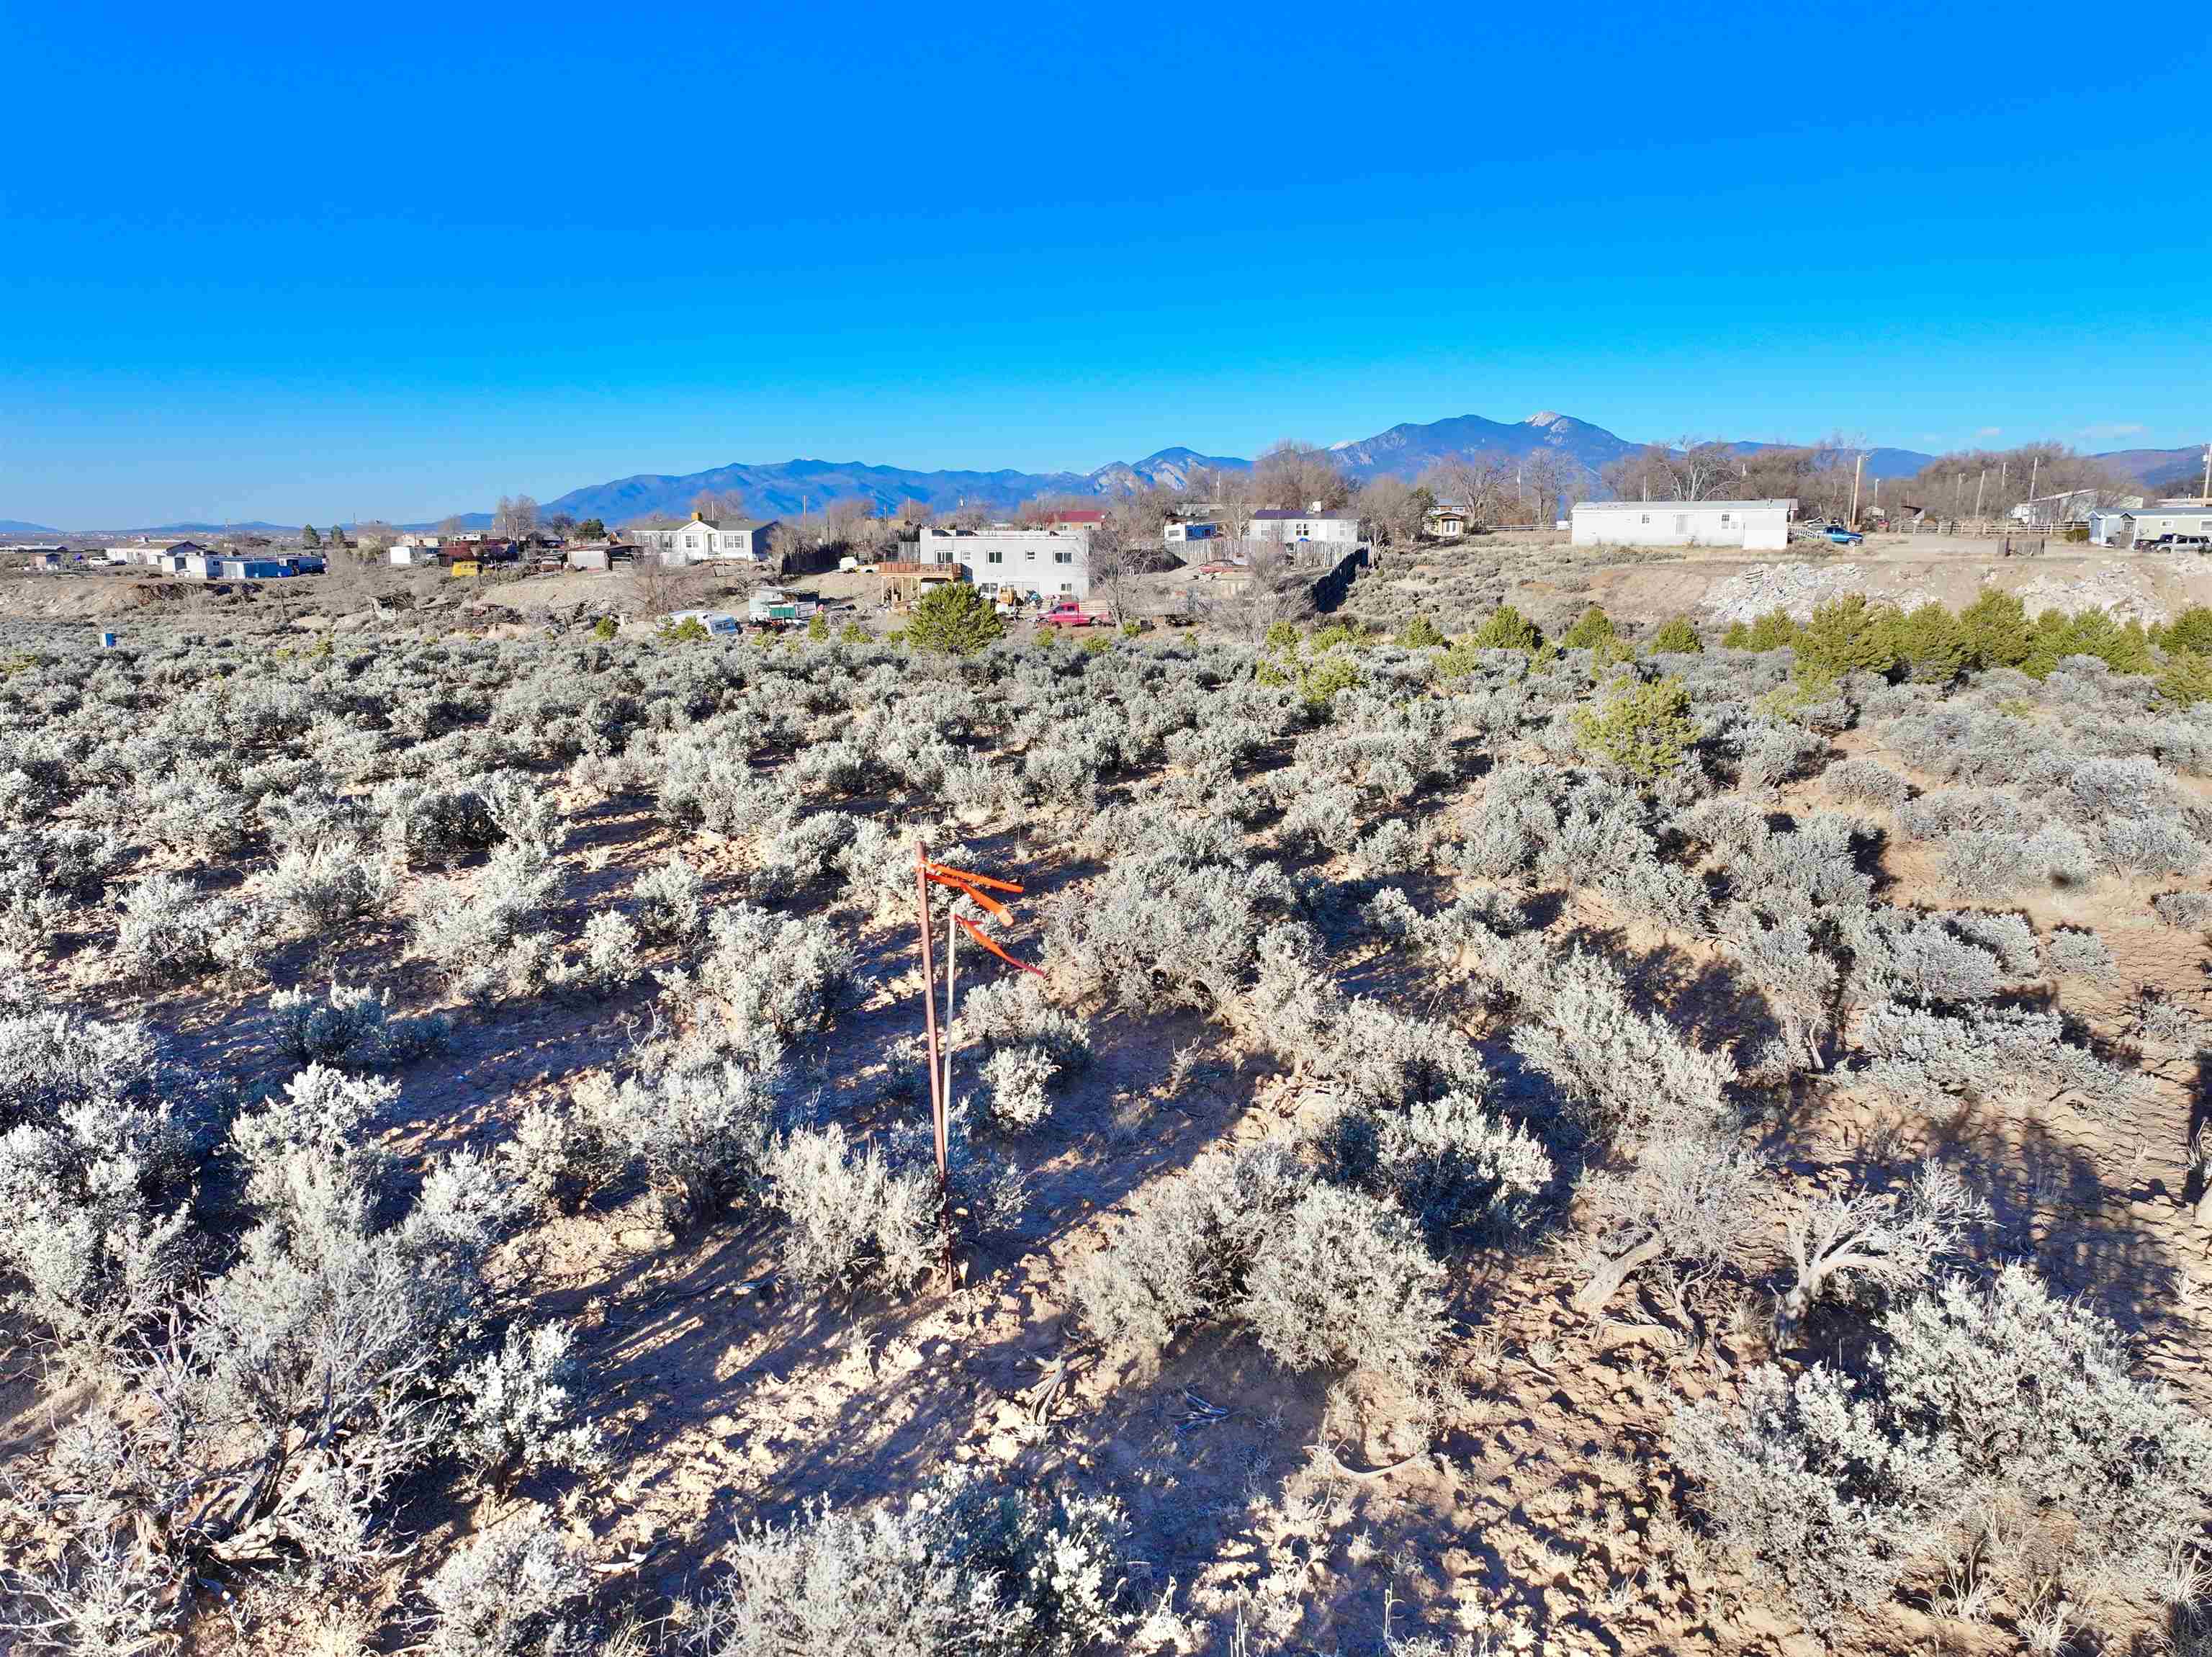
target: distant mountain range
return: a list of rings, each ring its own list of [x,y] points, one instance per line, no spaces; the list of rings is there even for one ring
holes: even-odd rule
[[[1132,462],[1113,462],[1088,472],[915,471],[891,466],[809,460],[762,465],[736,464],[684,475],[644,474],[576,490],[544,505],[540,510],[617,524],[654,517],[682,517],[702,492],[739,495],[755,515],[787,517],[830,501],[859,498],[883,509],[916,500],[940,509],[966,503],[1001,511],[1042,495],[1112,496],[1147,484],[1182,489],[1199,469],[1249,470],[1253,462],[1243,457],[1206,455],[1176,446]],[[1571,417],[1547,411],[1510,423],[1468,415],[1425,423],[1401,423],[1365,440],[1335,444],[1331,451],[1347,472],[1362,479],[1387,475],[1409,478],[1454,456],[1494,453],[1522,457],[1551,449],[1571,458],[1594,475],[1607,463],[1638,451],[1642,445]],[[1910,477],[1935,458],[1912,451],[1884,448],[1869,452],[1869,477]],[[1747,453],[1777,445],[1746,442],[1735,446]]]
[[[2154,490],[2167,493],[2195,495],[2203,487],[2205,445],[2200,444],[2180,448],[2162,450],[2141,449],[2109,452],[2094,457],[2124,475],[2139,478]]]
[[[702,492],[741,495],[747,511],[759,517],[793,517],[834,501],[862,499],[880,510],[917,500],[938,509],[969,503],[995,513],[1039,496],[1110,496],[1149,484],[1182,489],[1200,469],[1246,470],[1252,461],[1172,446],[1133,462],[1113,462],[1088,472],[923,471],[864,463],[801,459],[771,464],[732,464],[689,474],[641,474],[574,490],[542,505],[541,511],[620,525],[647,519],[684,517]],[[1331,450],[1347,472],[1363,480],[1379,476],[1412,478],[1454,456],[1497,453],[1519,457],[1549,450],[1572,459],[1594,476],[1607,463],[1634,453],[1643,446],[1583,420],[1547,411],[1510,423],[1468,414],[1429,423],[1398,424],[1364,440],[1337,443]],[[2176,449],[2113,451],[2094,456],[2124,474],[2143,478],[2154,490],[2179,490],[2201,474],[2202,446]],[[1909,449],[1881,448],[1868,451],[1869,478],[1910,478],[1936,457]],[[215,534],[225,530],[285,533],[297,526],[187,522],[105,533]],[[0,534],[52,536],[64,533],[44,526],[0,520]],[[489,513],[460,515],[463,527],[489,527]],[[1783,445],[1742,441],[1732,446],[1746,454]]]

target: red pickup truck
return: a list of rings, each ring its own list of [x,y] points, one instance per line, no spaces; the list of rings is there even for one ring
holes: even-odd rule
[[[1086,612],[1077,601],[1065,600],[1054,605],[1050,610],[1037,618],[1039,626],[1071,627],[1085,627],[1111,624],[1112,616],[1105,612]]]

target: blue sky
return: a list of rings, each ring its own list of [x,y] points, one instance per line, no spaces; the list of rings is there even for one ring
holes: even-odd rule
[[[1630,436],[1814,437],[1834,431],[1923,449],[2054,436],[2090,448],[2179,445],[2212,436],[2212,61],[2201,12],[2161,3],[2086,15],[2076,7],[1318,8],[885,7],[615,9],[544,4],[186,7],[0,0],[12,109],[0,167],[0,518],[99,527],[177,519],[426,518],[629,474],[804,455],[907,465],[1086,468],[1174,443],[1248,455],[1275,437],[1347,440],[1401,421],[1561,410]]]

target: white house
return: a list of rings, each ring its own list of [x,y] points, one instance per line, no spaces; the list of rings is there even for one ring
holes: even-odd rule
[[[665,563],[692,564],[720,559],[739,559],[757,563],[769,558],[773,532],[778,527],[777,521],[709,520],[696,511],[688,522],[670,527],[635,528],[629,535],[641,552],[659,555]]]
[[[434,534],[410,534],[397,537],[387,548],[387,559],[391,565],[404,567],[419,564],[434,564],[439,562],[442,538]]]
[[[1607,545],[1739,547],[1753,550],[1782,550],[1788,545],[1788,527],[1793,503],[1785,499],[1750,501],[1647,502],[1577,502],[1571,509],[1571,543],[1577,545]]]
[[[1080,527],[1039,529],[997,527],[972,531],[923,527],[920,530],[916,562],[922,564],[956,564],[964,567],[970,580],[991,595],[1087,598],[1090,594],[1089,529]]]
[[[1348,551],[1360,542],[1360,516],[1356,511],[1323,510],[1316,504],[1306,510],[1264,509],[1253,514],[1247,535],[1249,539],[1281,545],[1319,544],[1325,549],[1339,548]]]

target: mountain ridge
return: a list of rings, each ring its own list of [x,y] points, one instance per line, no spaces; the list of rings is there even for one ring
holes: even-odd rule
[[[755,516],[788,518],[838,500],[865,499],[878,511],[916,500],[939,509],[963,503],[1000,512],[1038,496],[1068,495],[1106,497],[1149,484],[1183,490],[1200,469],[1248,470],[1254,462],[1174,445],[1133,461],[1111,461],[1087,472],[908,468],[875,463],[799,457],[782,462],[729,464],[686,474],[641,472],[574,489],[544,504],[540,511],[619,525],[656,517],[682,518],[700,493],[738,493]],[[1606,465],[1644,447],[1594,423],[1546,409],[1519,421],[1502,422],[1472,414],[1396,424],[1369,437],[1334,443],[1328,451],[1361,482],[1380,476],[1413,477],[1446,459],[1488,452],[1523,457],[1550,450],[1573,460],[1594,475]],[[2130,449],[2091,456],[2158,488],[2179,486],[2198,476],[2202,444],[2168,450]],[[287,527],[264,523],[224,525],[192,521],[125,530],[62,530],[41,524],[0,520],[0,533],[19,537],[109,534],[210,534],[230,529],[282,533]],[[1911,478],[1936,457],[1918,451],[1884,447],[1868,450],[1868,478]],[[464,528],[489,527],[490,513],[455,515]],[[1730,446],[1745,454],[1787,445],[1746,441]],[[404,527],[428,530],[446,519],[408,523]]]

